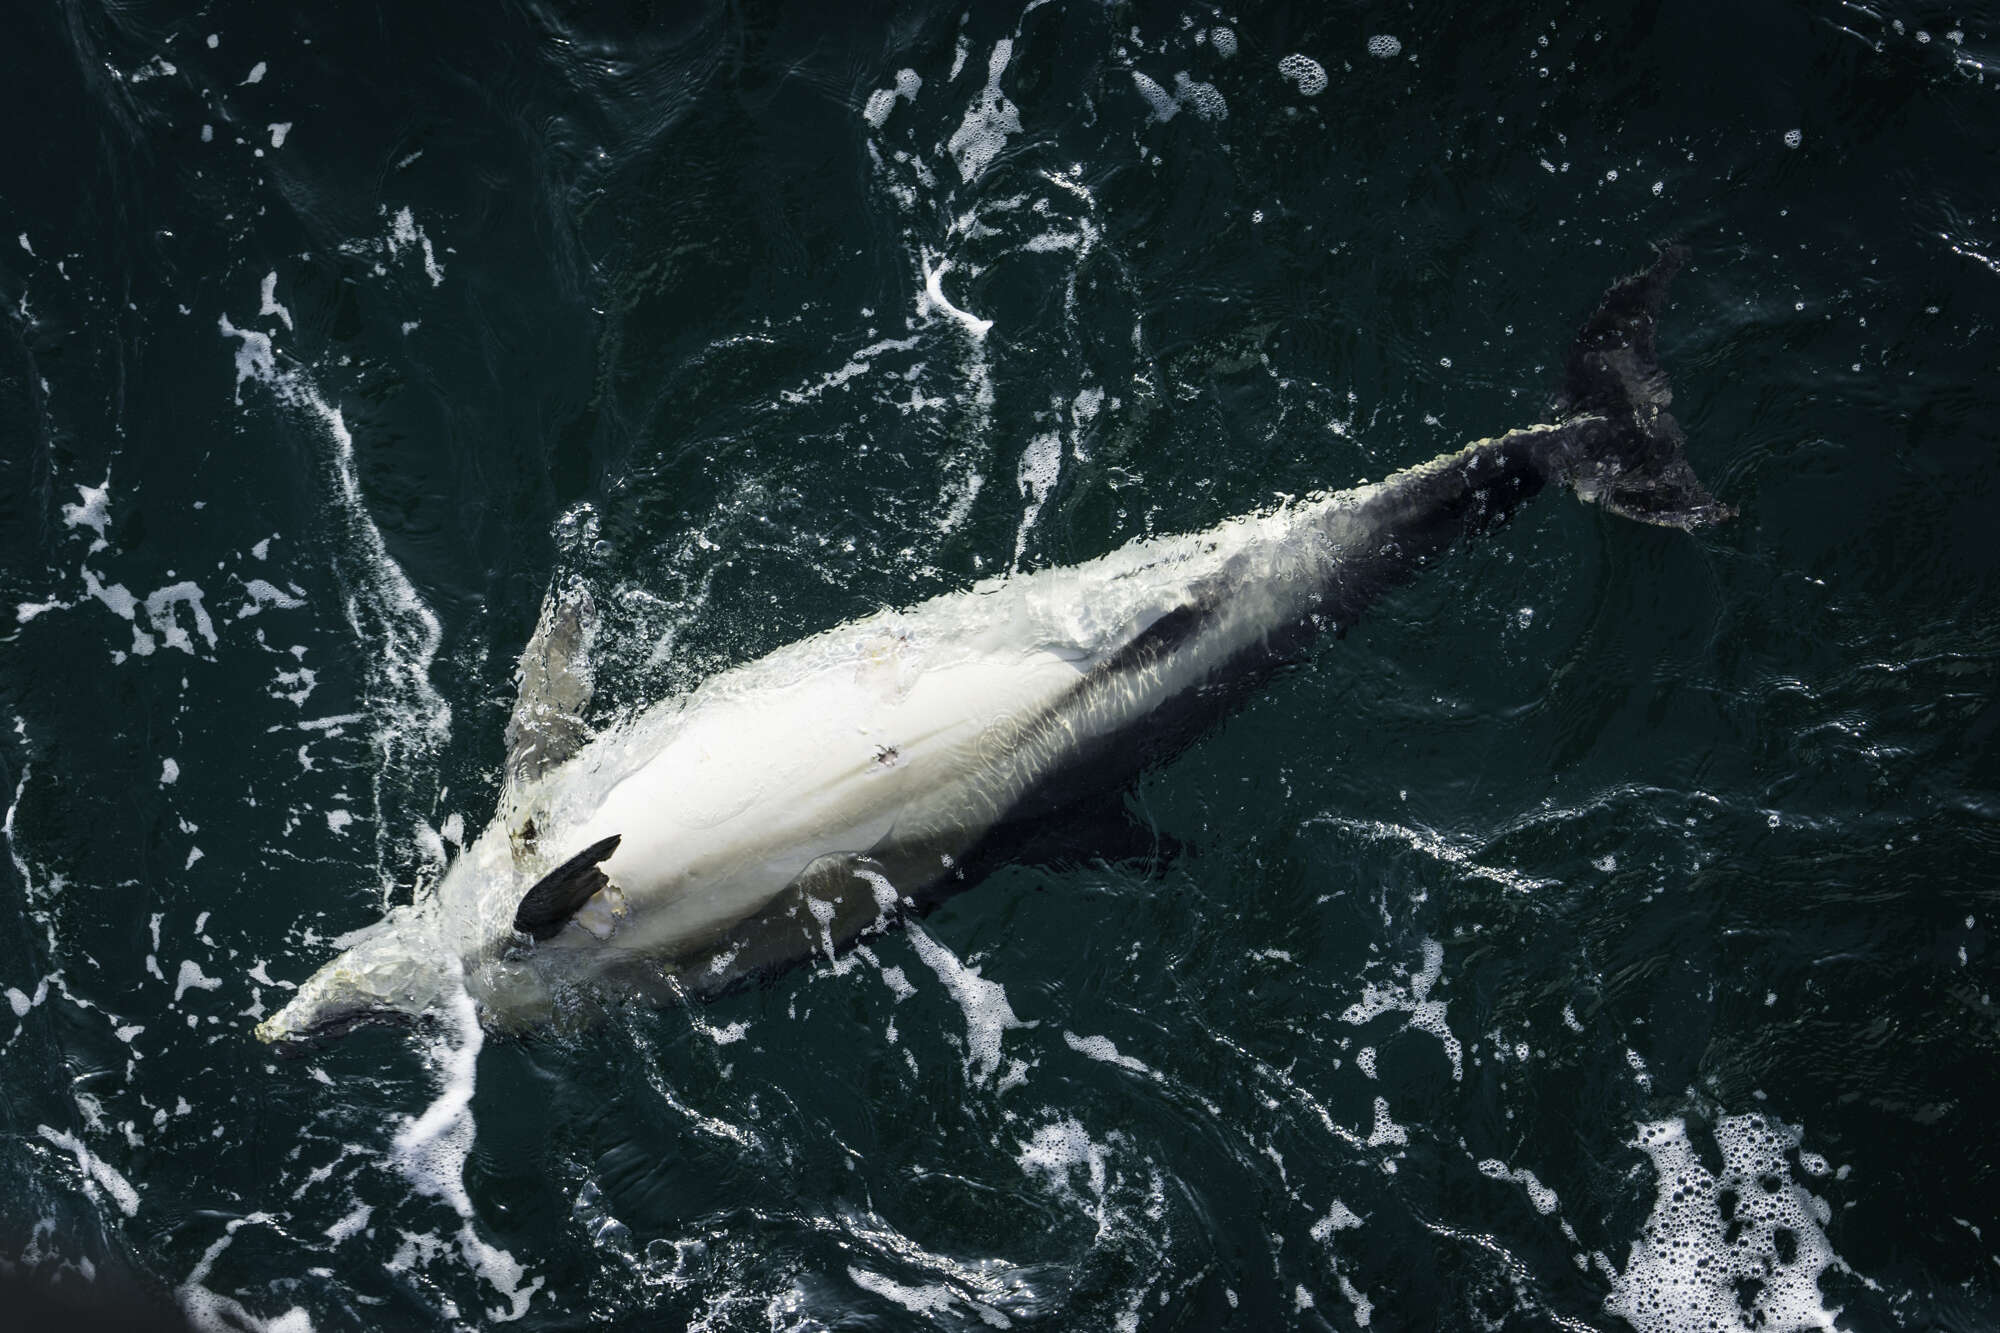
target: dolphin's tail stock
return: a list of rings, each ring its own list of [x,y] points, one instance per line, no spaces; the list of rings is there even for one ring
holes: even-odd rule
[[[1662,247],[1650,268],[1613,285],[1580,332],[1567,357],[1564,387],[1556,400],[1561,422],[1601,417],[1612,429],[1576,432],[1566,471],[1579,497],[1629,518],[1657,525],[1690,529],[1733,517],[1734,509],[1716,500],[1694,474],[1685,457],[1683,432],[1667,409],[1673,397],[1656,352],[1656,322],[1670,282],[1688,260],[1688,248],[1677,244]]]

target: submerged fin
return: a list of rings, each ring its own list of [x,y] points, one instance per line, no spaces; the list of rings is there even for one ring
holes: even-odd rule
[[[583,718],[593,692],[588,653],[596,628],[596,608],[587,591],[576,587],[550,590],[536,628],[521,656],[518,698],[505,730],[507,783],[512,790],[519,791],[573,755],[589,737]]]
[[[1667,409],[1673,397],[1657,355],[1656,324],[1670,282],[1688,260],[1684,245],[1662,246],[1651,268],[1615,283],[1580,332],[1566,360],[1565,386],[1557,405],[1566,418],[1600,417],[1612,428],[1582,435],[1588,443],[1570,460],[1570,478],[1580,498],[1637,521],[1688,529],[1729,518],[1735,511],[1712,496],[1695,475],[1685,459],[1683,431]]]
[[[991,832],[973,856],[978,872],[990,865],[1035,865],[1053,869],[1085,865],[1126,866],[1158,874],[1187,851],[1187,843],[1159,829],[1132,805],[1124,791],[1116,790],[1064,801],[1042,816],[1011,820]]]
[[[680,984],[697,995],[715,996],[756,977],[766,977],[807,960],[824,958],[830,962],[863,935],[889,927],[911,910],[920,910],[930,884],[953,873],[933,852],[892,847],[871,852],[829,852],[813,859],[762,909],[734,924],[681,961]]]
[[[609,883],[608,877],[599,867],[599,863],[611,856],[620,844],[622,835],[612,835],[584,849],[544,876],[528,891],[517,908],[513,928],[541,941],[550,938],[593,896]]]

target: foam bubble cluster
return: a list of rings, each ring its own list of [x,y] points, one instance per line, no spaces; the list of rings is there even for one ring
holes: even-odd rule
[[[1461,1044],[1448,1025],[1446,1013],[1447,1002],[1430,998],[1433,989],[1441,978],[1444,956],[1443,944],[1427,938],[1422,941],[1422,967],[1408,976],[1407,984],[1365,982],[1361,999],[1347,1007],[1340,1017],[1344,1023],[1360,1026],[1387,1012],[1396,1011],[1407,1014],[1409,1025],[1438,1039],[1452,1064],[1454,1081],[1463,1081],[1463,1052]],[[1372,1053],[1363,1071],[1373,1078]]]
[[[1021,1170],[1031,1178],[1038,1178],[1059,1193],[1066,1194],[1088,1207],[1102,1233],[1107,1224],[1108,1145],[1096,1142],[1075,1117],[1066,1117],[1038,1128],[1029,1141],[1021,1146],[1016,1158]],[[1086,1176],[1090,1198],[1086,1200],[1072,1185],[1072,1171],[1081,1170]]]
[[[1284,56],[1277,64],[1281,77],[1296,85],[1300,93],[1305,96],[1317,96],[1327,88],[1328,80],[1324,67],[1318,62],[1302,54],[1295,53]]]
[[[1062,443],[1060,435],[1050,431],[1028,441],[1019,464],[1017,481],[1020,492],[1027,502],[1017,534],[1015,560],[1017,566],[1024,553],[1028,534],[1059,478],[1062,459]]]
[[[1381,59],[1392,59],[1401,53],[1402,45],[1399,38],[1386,34],[1378,34],[1369,38],[1366,45],[1369,54]]]
[[[1160,84],[1140,71],[1134,70],[1131,75],[1135,88],[1151,107],[1153,118],[1162,122],[1170,120],[1181,110],[1178,103]]]
[[[922,80],[915,70],[906,68],[898,72],[894,86],[874,91],[870,96],[863,111],[864,119],[874,128],[879,129],[883,126],[898,100],[914,102],[922,86]]]
[[[1207,121],[1221,121],[1228,117],[1228,102],[1213,84],[1193,79],[1185,70],[1174,75],[1175,89],[1171,94],[1159,82],[1134,69],[1131,74],[1135,89],[1150,106],[1152,119],[1162,122],[1170,120],[1184,108],[1191,109],[1198,118]]]
[[[1786,1158],[1801,1137],[1795,1129],[1754,1114],[1721,1118],[1713,1130],[1723,1158],[1721,1173],[1712,1175],[1702,1163],[1681,1118],[1641,1124],[1636,1144],[1651,1158],[1658,1176],[1655,1204],[1606,1305],[1642,1333],[1723,1333],[1833,1329],[1838,1311],[1824,1308],[1817,1280],[1829,1266],[1846,1267],[1831,1248],[1822,1228],[1832,1214],[1826,1202],[1793,1182]]]
[[[1022,129],[1017,109],[1000,90],[1000,80],[1010,61],[1013,43],[1009,38],[996,43],[989,60],[987,84],[968,107],[963,121],[945,145],[955,160],[962,181],[969,183],[977,179],[1005,147],[1009,137]]]
[[[1176,74],[1176,102],[1192,109],[1199,118],[1208,121],[1218,121],[1228,118],[1227,102],[1213,84],[1192,79],[1185,71]]]

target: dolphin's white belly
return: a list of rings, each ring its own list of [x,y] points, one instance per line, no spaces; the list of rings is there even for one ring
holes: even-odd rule
[[[610,791],[600,808],[570,838],[578,847],[615,833],[623,840],[603,866],[629,914],[614,942],[628,951],[670,955],[759,910],[819,855],[868,852],[889,837],[903,812],[974,774],[982,737],[1011,717],[1048,707],[1079,680],[1079,660],[1046,649],[926,665],[921,644],[906,636],[862,638],[853,663],[837,662],[780,688],[721,700],[697,710],[668,747]]]
[[[611,834],[621,841],[602,867],[611,885],[543,949],[570,954],[669,958],[688,954],[766,906],[817,857],[868,853],[920,824],[927,843],[969,846],[1007,812],[1010,803],[1090,742],[1148,714],[1169,696],[1194,686],[1278,611],[1262,589],[1180,648],[1165,668],[1120,680],[1111,698],[1075,706],[1085,678],[1149,626],[1186,605],[1192,588],[1231,558],[1278,549],[1300,512],[1291,510],[1230,523],[1201,535],[1137,544],[1085,565],[1016,576],[838,628],[713,679],[686,698],[599,738],[545,782],[542,852],[550,865]],[[1017,744],[1030,724],[1044,728],[1036,745]]]

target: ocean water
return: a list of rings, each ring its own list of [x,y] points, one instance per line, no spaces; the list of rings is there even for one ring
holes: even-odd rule
[[[14,13],[0,83],[0,602],[6,864],[0,877],[0,1262],[74,1300],[94,1291],[206,1329],[1572,1329],[1991,1328],[2000,1323],[1996,814],[2000,17],[1992,5],[1442,6],[556,4],[291,6],[57,1]],[[1672,238],[1693,248],[1660,335],[1695,467],[1740,516],[1696,535],[1640,528],[1553,494],[1444,560],[1124,795],[1155,856],[1091,841],[1002,871],[910,928],[712,1004],[634,1013],[556,1040],[377,1030],[286,1060],[249,1035],[345,934],[419,891],[493,812],[515,661],[552,579],[581,581],[604,608],[599,723],[841,620],[1385,473],[1546,413],[1566,342],[1604,288]]]

